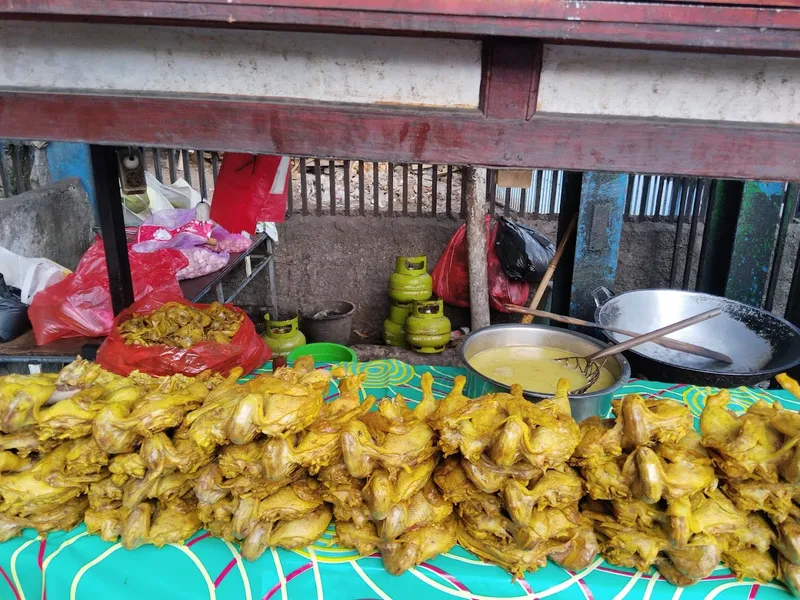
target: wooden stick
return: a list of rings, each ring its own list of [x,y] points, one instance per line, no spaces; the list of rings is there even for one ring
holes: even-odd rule
[[[467,202],[466,231],[468,258],[471,324],[472,332],[490,325],[490,313],[486,245],[487,241],[485,224],[486,208],[485,203],[480,201],[475,185],[473,168],[467,168],[463,175],[467,188],[466,198]]]
[[[609,331],[632,337],[640,335],[639,333],[603,325],[593,322],[540,310],[532,309],[511,304],[503,305],[509,312],[535,316],[569,324],[587,327],[591,327]],[[652,342],[670,349],[696,355],[730,364],[734,361],[725,354],[700,346],[678,340],[664,337]]]
[[[568,226],[560,243],[536,291],[529,305],[530,309],[537,309],[540,302],[560,260],[565,250],[566,246],[576,227],[577,221],[577,215],[574,215]],[[524,324],[531,324],[533,320],[533,315],[527,315],[520,321]]]

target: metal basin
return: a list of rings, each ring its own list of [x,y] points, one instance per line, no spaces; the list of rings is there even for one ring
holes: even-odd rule
[[[700,345],[727,354],[733,360],[733,364],[727,364],[669,349],[650,343],[631,349],[629,357],[637,371],[654,380],[721,387],[749,386],[771,379],[775,374],[791,369],[800,363],[800,330],[786,321],[766,311],[724,298],[707,294],[669,289],[638,290],[614,296],[605,288],[599,288],[593,292],[597,308],[594,319],[599,324],[643,333],[718,307],[724,310],[719,316],[670,335],[675,339]],[[624,341],[628,336],[604,332],[609,339],[616,342]]]
[[[462,362],[468,371],[467,378],[466,395],[473,398],[489,393],[501,391],[509,391],[510,387],[481,374],[470,365],[469,360],[479,352],[490,348],[516,346],[536,346],[560,349],[580,355],[588,355],[609,345],[586,335],[559,328],[537,325],[508,324],[491,326],[477,331],[467,336],[460,349],[460,355]],[[570,396],[570,404],[573,417],[577,422],[594,415],[605,416],[610,409],[612,396],[630,379],[630,367],[626,359],[619,354],[609,358],[604,365],[615,378],[615,383],[607,388],[593,392]],[[524,396],[534,402],[553,395],[524,389]]]

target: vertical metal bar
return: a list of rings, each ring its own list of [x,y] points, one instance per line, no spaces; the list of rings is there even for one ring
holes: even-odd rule
[[[267,267],[269,283],[271,294],[272,307],[273,314],[278,315],[278,298],[276,282],[276,273],[274,255],[274,250],[272,240],[268,238],[266,241],[268,258],[264,259],[270,261]]]
[[[511,188],[507,187],[505,188],[504,203],[504,210],[503,212],[504,216],[509,217],[511,208]]]
[[[534,218],[539,218],[542,212],[543,203],[544,187],[544,170],[538,170],[537,173],[538,179],[537,184],[537,188],[535,197],[534,202]]]
[[[417,166],[417,215],[420,216],[422,215],[423,194],[423,166],[421,162]]]
[[[220,280],[215,286],[215,292],[216,298],[218,303],[224,304],[225,302],[224,291],[222,282]]]
[[[695,243],[700,213],[704,200],[708,193],[709,184],[707,179],[696,180],[694,186],[694,198],[691,224],[690,228],[683,279],[682,289],[688,290],[691,276]]]
[[[652,221],[657,221],[661,220],[662,198],[666,183],[666,176],[659,176],[659,179],[656,191],[656,199],[653,218]]]
[[[336,191],[335,168],[335,160],[329,160],[329,174],[330,196],[330,214],[335,216],[336,212]]]
[[[489,215],[495,215],[496,191],[496,170],[487,168],[486,183],[487,188],[486,192]]]
[[[637,221],[641,221],[645,218],[648,199],[651,184],[652,180],[652,176],[643,176],[642,180],[641,195],[641,200],[639,214],[637,217]]]
[[[196,150],[198,168],[199,183],[201,198],[207,201],[208,197],[208,191],[206,182],[205,163],[204,151],[200,150]]]
[[[292,174],[291,163],[290,161],[287,193],[287,197],[286,218],[288,218],[294,211],[293,179]]]
[[[359,188],[359,214],[364,217],[365,214],[365,180],[364,161],[360,160],[358,166]]]
[[[114,315],[118,314],[133,303],[134,298],[121,198],[116,153],[114,147],[91,145],[90,151],[97,201],[97,205],[108,273],[110,294]]]
[[[775,248],[765,302],[765,310],[772,311],[774,304],[774,297],[783,259],[785,243],[789,227],[792,221],[797,208],[798,200],[798,195],[800,195],[800,184],[796,183],[790,183],[787,187],[781,220],[776,241]]]
[[[402,168],[403,178],[402,205],[402,216],[408,216],[408,205],[409,171],[409,165],[404,163]]]
[[[351,215],[350,200],[350,160],[344,160],[343,166],[344,172],[344,193],[345,213],[348,217]]]
[[[681,178],[680,205],[678,208],[678,218],[674,241],[670,281],[670,288],[675,288],[677,284],[678,274],[678,267],[679,251],[681,240],[685,211],[685,207],[688,201],[688,197],[689,183],[687,178]]]
[[[549,209],[551,218],[558,218],[559,213],[556,210],[556,203],[558,191],[558,187],[559,171],[553,169],[552,174],[552,183],[550,193],[550,205]],[[563,194],[563,186],[562,188],[562,196]]]
[[[554,274],[551,310],[559,314],[569,315],[575,263],[577,231],[567,243],[559,265]],[[557,243],[560,243],[573,218],[577,219],[579,215],[583,174],[579,172],[565,172],[561,188],[561,209],[558,215],[558,226]]]
[[[12,165],[14,172],[14,176],[15,180],[14,185],[16,193],[20,194],[26,191],[25,186],[23,164],[19,143],[15,143],[11,145],[12,151]]]
[[[191,165],[189,152],[187,148],[182,151],[184,178],[191,187],[192,184]]]
[[[307,168],[305,158],[300,158],[300,169],[301,191],[302,215],[309,215],[308,204],[307,174],[306,170]]]
[[[170,176],[170,183],[174,183],[177,179],[175,149],[168,149],[168,164]]]
[[[161,154],[159,148],[153,148],[152,151],[154,163],[154,173],[156,178],[159,182],[163,182],[163,177],[161,161]]]
[[[374,216],[378,216],[380,213],[380,206],[379,202],[380,198],[379,175],[379,166],[380,166],[378,162],[373,162],[373,212]]]
[[[636,178],[636,174],[630,174],[627,185],[626,192],[626,197],[625,218],[630,221],[634,220],[633,213],[634,199],[633,197],[634,185]]]
[[[438,165],[433,164],[431,168],[432,178],[431,196],[432,208],[432,215],[435,216],[437,215],[438,187]]]
[[[6,166],[5,161],[6,147],[4,143],[0,142],[0,185],[2,185],[4,197],[10,197],[12,194],[10,179]]]
[[[453,169],[452,165],[447,165],[447,176],[446,183],[447,187],[446,192],[446,217],[452,217],[452,195],[453,173]]]
[[[715,180],[712,184],[712,188],[709,197],[695,289],[702,292],[718,295],[724,295],[729,274],[736,230],[741,207],[744,184],[739,181]]]
[[[389,216],[394,216],[394,180],[394,166],[392,163],[388,163],[387,168],[388,166],[388,182],[388,207],[387,211]]]
[[[214,151],[210,153],[211,155],[212,175],[214,184],[216,185],[217,180],[219,172],[219,157],[218,152]]]
[[[315,157],[314,162],[315,189],[316,203],[316,215],[321,217],[322,213],[322,201],[321,178],[321,164],[319,159]]]
[[[466,218],[467,212],[467,198],[468,186],[471,186],[473,193],[477,193],[474,183],[469,181],[469,178],[475,175],[476,171],[469,167],[465,166],[462,167],[461,186],[461,191],[460,200],[461,204],[460,209],[460,214],[461,218]]]
[[[526,214],[527,192],[527,188],[520,188],[520,205],[518,215],[520,218],[524,218]],[[534,202],[536,205],[536,201],[534,198]]]

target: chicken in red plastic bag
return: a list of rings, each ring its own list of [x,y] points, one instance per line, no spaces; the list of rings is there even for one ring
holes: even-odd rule
[[[28,312],[37,344],[41,345],[63,338],[84,336],[95,337],[109,335],[114,321],[110,293],[108,273],[102,241],[97,239],[84,255],[74,273],[41,291],[34,296]],[[169,297],[182,296],[175,272],[188,265],[188,261],[178,250],[162,249],[155,252],[143,253],[132,251],[129,246],[128,252],[135,300],[150,295]]]
[[[146,346],[126,343],[118,327],[135,315],[148,315],[168,302],[181,304],[203,310],[207,309],[210,305],[192,303],[180,297],[167,298],[148,296],[120,313],[115,320],[113,329],[98,350],[96,362],[109,371],[125,376],[135,370],[156,376],[166,376],[178,373],[193,377],[206,370],[227,375],[235,367],[240,366],[246,374],[261,366],[271,358],[271,351],[255,330],[253,323],[240,308],[225,304],[226,308],[243,316],[240,326],[228,343],[212,341],[201,341],[185,348],[161,343]]]
[[[461,307],[469,307],[469,278],[468,255],[466,239],[466,225],[462,225],[454,234],[432,272],[434,293],[448,304]],[[495,243],[497,235],[497,224],[493,222],[490,215],[486,215],[485,224],[487,235],[487,259],[490,306],[494,311],[507,312],[502,305],[509,303],[522,306],[526,301],[530,290],[528,283],[511,281],[503,271],[495,250]]]

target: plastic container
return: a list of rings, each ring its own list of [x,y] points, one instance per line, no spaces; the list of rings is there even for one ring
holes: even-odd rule
[[[406,340],[412,350],[421,353],[440,353],[445,349],[450,339],[451,324],[448,318],[444,316],[443,300],[440,299],[415,303],[411,314],[406,321]]]
[[[352,322],[356,307],[352,302],[340,300],[325,302],[303,310],[302,315],[302,327],[308,342],[316,343],[321,342],[327,342],[335,344],[345,345],[349,343],[352,326]]]
[[[298,347],[306,344],[306,339],[304,334],[299,330],[298,317],[295,313],[290,319],[276,320],[271,320],[268,312],[264,317],[267,329],[264,338],[265,343],[269,346],[272,351],[274,356],[286,356],[293,350]]]
[[[290,352],[287,358],[288,363],[292,365],[296,359],[302,356],[313,356],[316,363],[356,362],[358,358],[356,354],[353,350],[346,346],[330,343],[311,343],[297,348]]]
[[[400,303],[405,303],[428,300],[432,295],[433,285],[432,278],[427,272],[427,256],[410,257],[398,256],[396,260],[395,272],[390,275],[389,282],[389,290],[388,294],[391,300]]]

